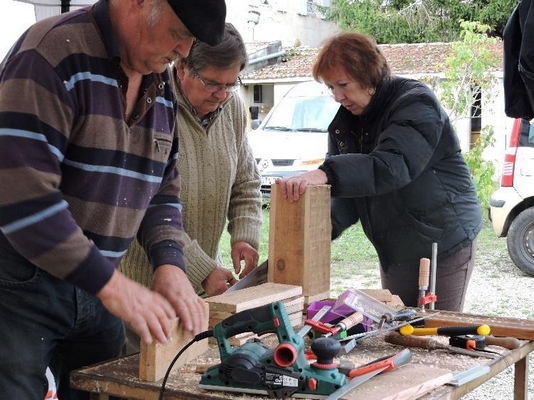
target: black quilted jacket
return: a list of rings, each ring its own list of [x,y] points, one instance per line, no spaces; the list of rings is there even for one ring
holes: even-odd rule
[[[462,154],[458,139],[447,115],[429,87],[415,80],[393,77],[382,82],[368,107],[361,116],[354,116],[342,106],[329,127],[329,142],[327,158],[320,168],[325,171],[332,186],[332,210],[333,238],[339,236],[343,230],[360,220],[366,234],[375,247],[383,267],[398,263],[414,262],[417,266],[421,257],[431,257],[432,242],[438,242],[438,256],[445,257],[461,249],[475,239],[482,226],[482,215],[474,184]]]

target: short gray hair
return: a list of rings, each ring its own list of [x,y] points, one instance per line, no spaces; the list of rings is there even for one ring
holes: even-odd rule
[[[240,34],[232,24],[226,23],[223,37],[221,43],[215,46],[211,46],[201,41],[197,40],[194,42],[188,56],[177,61],[190,70],[198,72],[207,67],[212,66],[218,69],[227,69],[237,64],[240,66],[240,72],[244,69],[248,61],[247,51],[243,40]]]

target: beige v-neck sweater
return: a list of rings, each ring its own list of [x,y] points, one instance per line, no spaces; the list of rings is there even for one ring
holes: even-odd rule
[[[178,93],[178,118],[179,156],[177,164],[182,179],[180,196],[184,228],[186,233],[184,246],[187,274],[197,293],[203,294],[201,283],[218,264],[223,266],[219,251],[219,243],[227,221],[232,244],[238,241],[246,241],[258,250],[262,218],[261,205],[260,176],[251,150],[247,140],[245,107],[238,94],[232,94],[206,129],[202,127],[190,110],[182,94]],[[149,286],[152,278],[152,269],[143,250],[135,241],[122,261],[121,271],[134,280]]]

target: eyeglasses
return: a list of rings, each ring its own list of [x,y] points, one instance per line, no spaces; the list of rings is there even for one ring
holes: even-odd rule
[[[222,90],[227,93],[231,93],[232,92],[237,91],[241,84],[241,80],[239,76],[235,83],[224,84],[216,82],[208,82],[203,79],[196,70],[191,70],[191,73],[200,81],[204,88],[207,92],[212,93],[218,92]]]

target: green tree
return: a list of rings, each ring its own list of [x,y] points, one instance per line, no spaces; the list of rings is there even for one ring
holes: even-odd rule
[[[453,124],[463,118],[470,118],[473,113],[480,115],[480,110],[473,109],[474,99],[480,99],[479,108],[488,109],[496,94],[497,81],[492,71],[499,61],[492,49],[497,40],[486,35],[489,27],[475,22],[462,21],[460,25],[462,40],[452,44],[453,51],[451,56],[447,59],[447,67],[445,71],[445,78],[441,83],[438,91],[441,103],[448,111]],[[471,171],[482,207],[486,210],[489,203],[489,199],[495,185],[494,179],[495,169],[493,162],[484,158],[484,151],[494,143],[494,132],[492,126],[487,125],[482,127],[479,138],[465,155],[466,161]]]
[[[459,20],[474,21],[493,27],[489,36],[502,36],[502,30],[518,0],[472,0],[467,2],[462,0],[393,0],[384,2],[379,0],[333,0],[331,7],[319,7],[326,19],[336,23],[344,30],[357,31],[371,35],[380,43],[392,44],[398,43],[449,42],[461,40],[462,34],[459,24]]]

